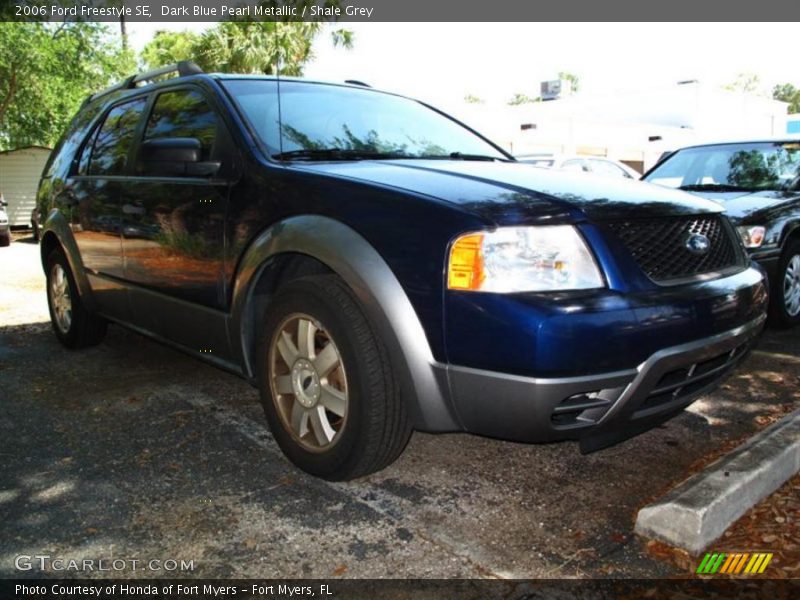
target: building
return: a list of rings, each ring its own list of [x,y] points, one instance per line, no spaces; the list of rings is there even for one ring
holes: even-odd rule
[[[45,147],[35,146],[30,146],[0,153],[0,191],[8,204],[7,211],[9,218],[9,222],[12,227],[30,226],[32,210],[35,206],[36,194],[41,175],[51,150]]]
[[[768,137],[784,134],[787,130],[787,104],[755,94],[730,91],[693,80],[666,86],[601,94],[575,94],[551,100],[513,106],[491,107],[487,105],[470,105],[456,111],[459,116],[515,155],[546,154],[573,154],[603,156],[623,161],[641,172],[650,168],[664,152],[695,143],[731,138]]]

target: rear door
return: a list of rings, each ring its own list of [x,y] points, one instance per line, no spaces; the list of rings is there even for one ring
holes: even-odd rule
[[[127,320],[128,314],[127,298],[120,282],[124,275],[120,236],[121,226],[121,209],[126,193],[126,174],[129,160],[148,99],[144,96],[115,104],[105,115],[88,138],[81,151],[75,173],[67,180],[63,195],[63,202],[71,206],[71,225],[78,248],[101,312],[115,318]]]

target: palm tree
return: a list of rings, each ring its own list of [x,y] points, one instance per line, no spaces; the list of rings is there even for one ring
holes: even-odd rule
[[[302,74],[304,64],[312,58],[312,43],[322,30],[323,24],[316,22],[222,22],[202,35],[197,47],[197,58],[200,66],[207,70],[236,73],[275,74],[279,64],[281,74],[295,76]],[[350,49],[354,40],[352,32],[340,29],[332,32],[333,44]]]

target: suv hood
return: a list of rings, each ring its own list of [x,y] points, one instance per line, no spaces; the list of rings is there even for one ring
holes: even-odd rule
[[[603,220],[639,217],[670,216],[721,212],[722,208],[717,203],[702,199],[682,191],[630,180],[616,180],[577,173],[568,173],[513,163],[449,160],[410,160],[397,160],[344,162],[321,162],[294,164],[295,168],[403,190],[456,204],[498,225],[534,223],[543,220]]]
[[[726,213],[733,221],[744,221],[752,217],[756,219],[768,216],[770,212],[789,203],[800,203],[800,194],[796,191],[791,192],[774,190],[775,191],[741,192],[691,192],[693,195],[718,202],[724,206]]]

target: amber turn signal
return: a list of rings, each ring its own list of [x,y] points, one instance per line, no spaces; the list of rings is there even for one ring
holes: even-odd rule
[[[482,252],[483,234],[468,234],[457,239],[451,249],[448,268],[448,288],[458,290],[479,290],[485,277]]]

